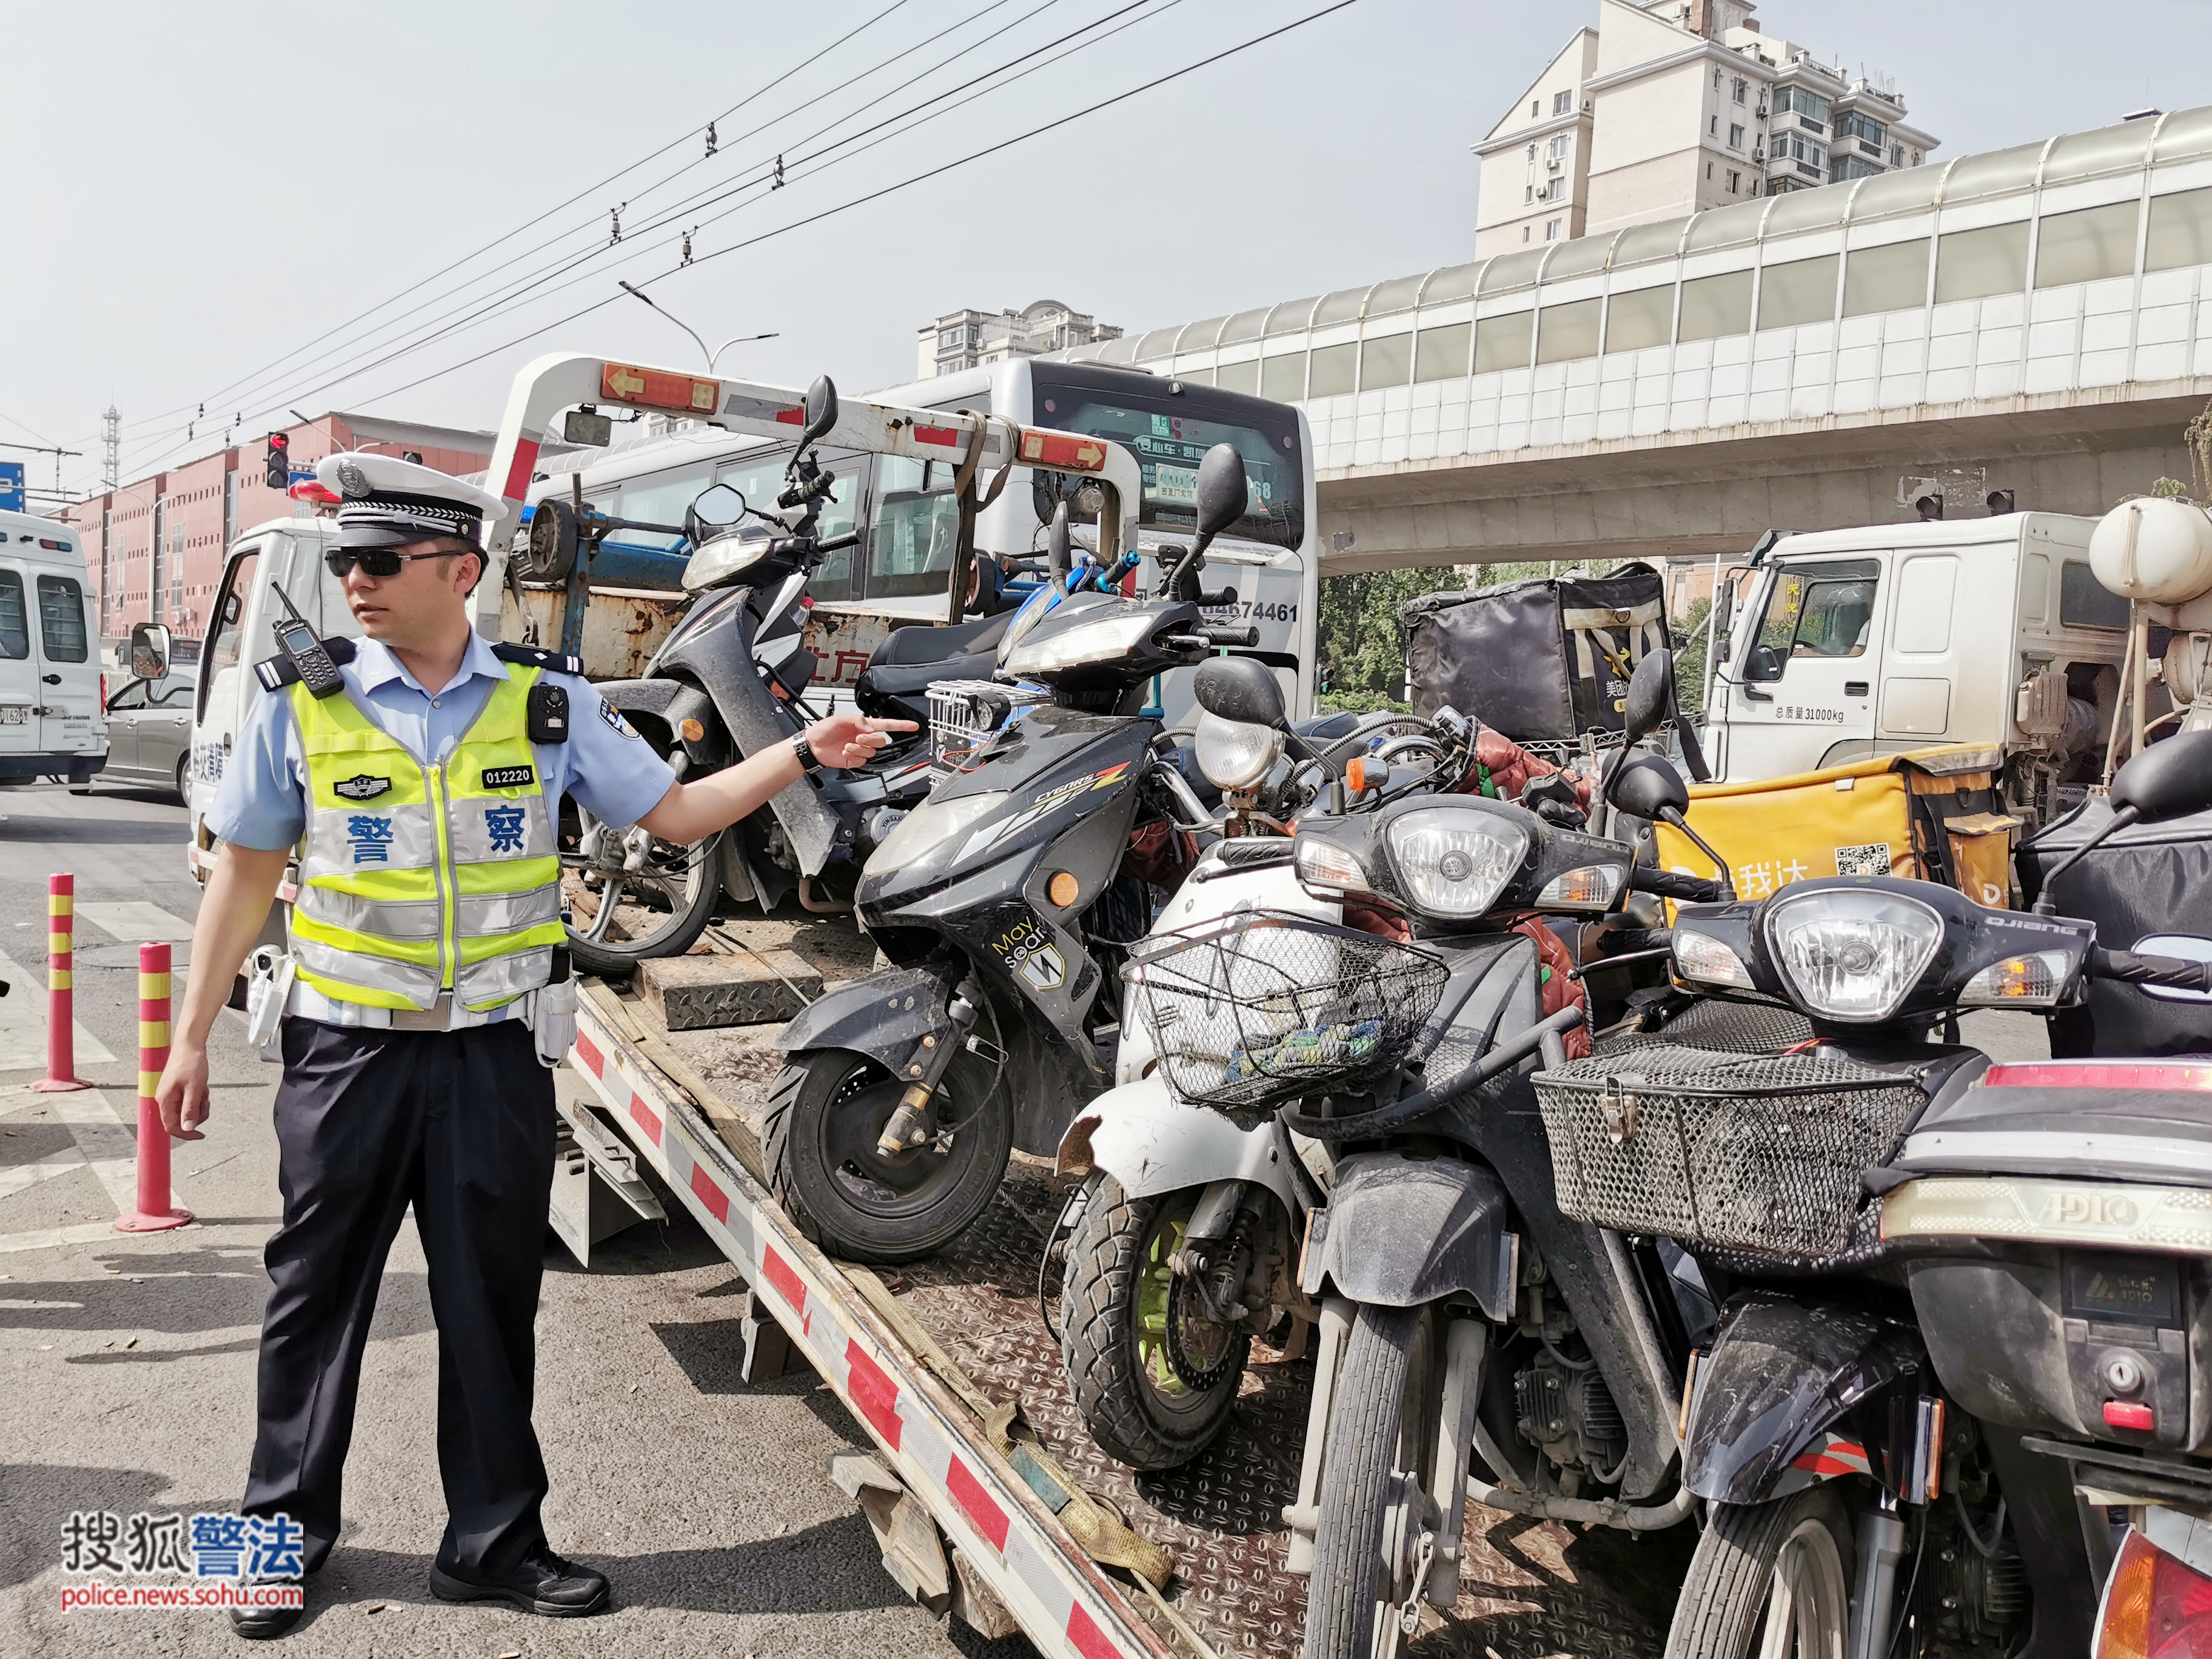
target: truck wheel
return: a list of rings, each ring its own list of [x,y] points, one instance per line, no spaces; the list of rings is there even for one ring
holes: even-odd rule
[[[189,775],[190,756],[179,757],[175,768],[173,778],[174,790],[181,803],[190,805]]]
[[[961,1098],[974,1082],[956,1062],[941,1087],[952,1092],[949,1108],[940,1095],[940,1131],[936,1141],[886,1158],[877,1151],[877,1139],[897,1105],[905,1085],[868,1057],[849,1050],[823,1049],[794,1057],[773,1086],[763,1127],[763,1153],[775,1198],[808,1237],[831,1255],[859,1261],[897,1263],[938,1251],[978,1219],[994,1195],[1011,1158],[1012,1118],[998,1089],[981,1100]]]
[[[1424,1492],[1432,1473],[1442,1368],[1428,1309],[1360,1305],[1339,1373],[1327,1431],[1304,1650],[1306,1659],[1369,1659],[1396,1652],[1401,1645],[1396,1620],[1413,1588],[1419,1534],[1432,1508]]]
[[[1068,1245],[1062,1299],[1063,1359],[1076,1407],[1100,1449],[1133,1470],[1159,1470],[1178,1467],[1200,1454],[1220,1431],[1239,1390],[1249,1346],[1249,1333],[1200,1318],[1192,1309],[1195,1297],[1169,1297],[1176,1280],[1168,1261],[1182,1246],[1186,1225],[1201,1188],[1131,1199],[1111,1176],[1100,1174]],[[1181,1352],[1221,1377],[1205,1389],[1194,1388],[1176,1375],[1165,1350],[1170,1314],[1181,1322]]]
[[[1853,1542],[1849,1517],[1833,1483],[1825,1483],[1780,1499],[1756,1504],[1714,1504],[1695,1551],[1668,1638],[1665,1659],[1746,1659],[1753,1653],[1840,1654],[1849,1634]]]

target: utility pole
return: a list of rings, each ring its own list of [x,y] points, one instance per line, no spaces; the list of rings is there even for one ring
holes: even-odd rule
[[[112,490],[119,487],[119,412],[111,398],[111,404],[102,416],[102,477],[106,489]]]

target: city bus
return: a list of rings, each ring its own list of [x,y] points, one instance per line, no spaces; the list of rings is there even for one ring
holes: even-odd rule
[[[1158,583],[1158,548],[1186,546],[1194,530],[1195,469],[1209,447],[1227,441],[1243,455],[1251,503],[1245,518],[1209,548],[1205,581],[1210,592],[1234,586],[1237,601],[1208,612],[1212,621],[1256,626],[1259,643],[1248,653],[1277,669],[1293,714],[1310,713],[1314,699],[1319,544],[1310,432],[1302,412],[1290,405],[1125,368],[1030,359],[998,363],[867,395],[911,407],[962,410],[1118,441],[1137,455],[1144,483],[1139,544],[1146,556],[1130,586],[1141,596]],[[951,465],[823,449],[839,481],[820,521],[824,537],[857,530],[860,539],[814,575],[806,641],[819,660],[813,694],[849,692],[872,648],[895,627],[945,622],[958,514]],[[577,491],[598,512],[623,520],[676,526],[690,501],[713,483],[728,483],[763,508],[775,503],[790,447],[650,416],[651,435],[544,461],[530,502]],[[978,565],[992,561],[970,591],[969,614],[1013,603],[1000,589],[1019,562],[1042,556],[1060,479],[1019,467],[975,520]],[[608,547],[676,551],[681,538],[624,529],[608,536]],[[1188,685],[1160,688],[1170,726],[1187,728],[1196,718]],[[1079,511],[1077,544],[1086,542]]]

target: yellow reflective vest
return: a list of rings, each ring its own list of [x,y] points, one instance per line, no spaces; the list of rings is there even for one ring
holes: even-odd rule
[[[319,700],[298,683],[289,687],[308,773],[307,815],[289,938],[299,975],[332,1000],[377,1007],[429,1009],[445,990],[473,1012],[495,1007],[548,982],[553,947],[564,939],[555,823],[527,734],[526,700],[541,670],[516,666],[493,690],[480,714],[442,762],[426,766],[372,720],[349,690]]]

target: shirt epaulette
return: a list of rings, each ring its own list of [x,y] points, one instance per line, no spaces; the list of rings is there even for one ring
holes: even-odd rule
[[[514,665],[537,667],[555,672],[581,676],[584,671],[580,659],[576,656],[532,647],[499,642],[492,645],[492,653],[500,659]]]
[[[297,666],[289,657],[280,654],[254,664],[253,671],[264,690],[273,693],[301,678]],[[341,636],[325,639],[321,643],[333,663],[343,666],[354,659],[356,643],[350,638]]]

